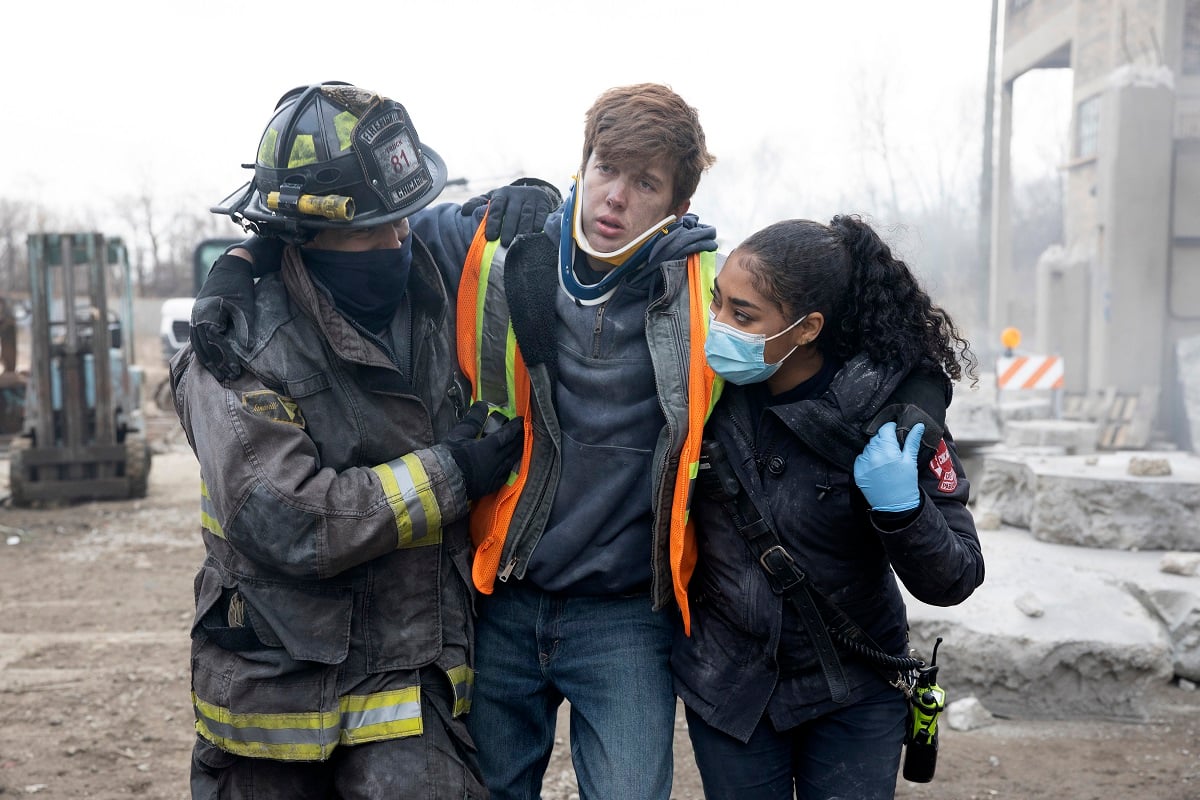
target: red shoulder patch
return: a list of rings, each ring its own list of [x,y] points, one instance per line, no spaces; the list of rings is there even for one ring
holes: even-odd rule
[[[957,487],[958,482],[956,472],[947,446],[943,438],[939,443],[936,453],[929,463],[929,468],[938,479],[938,491],[945,493],[953,493]]]

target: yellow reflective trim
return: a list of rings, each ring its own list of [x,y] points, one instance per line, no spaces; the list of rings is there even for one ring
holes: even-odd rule
[[[701,301],[706,309],[712,305],[714,283],[717,270],[716,262],[717,258],[715,251],[705,251],[700,254],[700,280]],[[709,419],[722,393],[724,386],[724,379],[714,373],[713,383],[705,416],[705,421]],[[706,336],[708,332],[710,321],[706,313],[700,321]]]
[[[352,145],[352,134],[359,121],[358,117],[348,111],[342,111],[335,116],[333,122],[337,137],[340,151],[344,151],[350,149]]]
[[[302,134],[296,136],[293,142],[288,158],[287,168],[294,168],[317,162],[314,140],[311,134]]]
[[[416,497],[423,511],[423,516],[425,520],[425,535],[418,540],[415,536],[413,541],[400,546],[420,546],[441,543],[441,535],[442,523],[440,512],[440,507],[437,503],[431,480],[419,458],[413,454],[409,454],[401,458],[409,467],[409,471],[414,480],[416,491]]]
[[[380,479],[386,498],[395,518],[398,536],[397,549],[440,544],[442,523],[440,512],[429,476],[419,458],[411,453],[386,464],[377,465],[372,469]]]
[[[338,744],[357,744],[423,734],[420,687],[414,686],[365,695],[348,695],[340,698],[338,712],[307,712],[236,714],[223,707],[202,701],[193,691],[192,698],[196,713],[196,730],[204,738],[228,752],[243,756],[292,761],[326,760]]]
[[[515,361],[518,347],[514,331],[510,320],[507,333],[505,360],[506,385],[508,402],[506,406],[507,415],[510,419],[516,416],[516,398]]]
[[[482,387],[484,383],[482,357],[484,346],[484,309],[488,294],[489,278],[494,257],[499,244],[499,240],[489,240],[485,246],[480,261],[479,271],[478,290],[476,296],[476,306],[474,318],[476,347],[474,356],[475,360],[475,373],[477,377],[473,401],[488,399],[482,397]]]
[[[281,760],[325,760],[337,744],[340,714],[336,712],[234,713],[226,708],[202,701],[193,691],[192,697],[196,715],[196,730],[204,738],[228,752],[243,756]]]
[[[405,703],[419,702],[420,691],[419,686],[411,686],[400,689],[381,692],[365,695],[346,695],[339,700],[339,707],[342,712],[357,713]]]
[[[283,744],[240,741],[236,739],[217,735],[209,729],[202,718],[197,718],[195,725],[196,732],[208,741],[226,751],[241,756],[286,761],[319,761],[327,759],[333,748],[309,744]]]
[[[503,411],[509,419],[516,415],[516,386],[514,367],[518,347],[511,321],[506,315],[500,320],[497,309],[508,309],[502,284],[504,256],[496,257],[500,247],[497,239],[485,243],[480,259],[478,283],[475,299],[474,319],[475,335],[473,401],[485,400],[495,409]]]
[[[201,479],[201,500],[200,507],[201,527],[216,536],[223,539],[225,538],[222,525],[214,514],[214,510],[213,506],[206,483]]]
[[[242,728],[257,728],[265,730],[319,730],[336,727],[338,723],[338,715],[324,712],[251,713],[233,713],[226,708],[203,701],[194,695],[194,701],[198,709],[202,711],[207,718]]]
[[[349,745],[423,735],[423,722],[419,715],[414,719],[404,719],[361,727],[354,730],[343,730],[339,742]]]
[[[279,134],[277,130],[273,128],[269,128],[264,135],[260,143],[257,159],[258,163],[265,167],[272,168],[276,167],[274,153]]]
[[[446,670],[446,674],[450,678],[455,699],[452,715],[457,717],[470,711],[473,693],[473,688],[475,673],[473,669],[465,664]]]
[[[349,695],[340,699],[339,706],[342,713],[342,729],[339,741],[343,744],[354,744],[419,735],[423,733],[423,723],[421,711],[419,686],[365,695]]]

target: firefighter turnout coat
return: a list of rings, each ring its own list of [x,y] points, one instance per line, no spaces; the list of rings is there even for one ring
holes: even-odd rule
[[[192,631],[192,689],[198,735],[228,752],[249,757],[313,761],[327,759],[335,747],[421,734],[422,680],[439,680],[444,695],[452,686],[455,717],[468,710],[473,679],[467,502],[462,477],[440,441],[456,422],[468,391],[455,366],[452,304],[444,281],[424,246],[416,240],[405,311],[397,314],[389,335],[374,343],[334,310],[327,296],[314,286],[294,246],[285,251],[282,270],[260,280],[255,291],[256,322],[240,378],[223,384],[197,363],[187,347],[171,362],[175,401],[186,435],[200,463],[205,560],[195,580],[196,611]]]

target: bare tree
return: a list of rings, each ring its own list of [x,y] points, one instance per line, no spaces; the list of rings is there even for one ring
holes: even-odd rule
[[[888,125],[887,99],[890,95],[887,74],[881,74],[876,81],[869,81],[862,74],[854,83],[853,93],[859,126],[860,145],[858,149],[864,178],[868,195],[877,210],[883,210],[893,219],[898,219],[901,205],[896,179],[897,163],[896,145],[891,138]],[[874,178],[877,169],[881,172],[884,191],[884,209],[878,209],[879,202],[875,194],[879,182]]]
[[[0,284],[9,290],[28,289],[28,277],[26,263],[25,236],[31,216],[29,204],[21,201],[13,201],[0,198]]]

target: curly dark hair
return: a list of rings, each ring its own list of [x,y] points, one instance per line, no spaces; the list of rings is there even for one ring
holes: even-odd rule
[[[977,360],[948,313],[934,304],[904,261],[897,259],[871,226],[855,215],[838,215],[826,226],[814,221],[796,219],[777,222],[751,235],[735,248],[744,258],[756,289],[777,303],[788,319],[819,310],[827,321],[815,343],[821,353],[844,361],[862,352],[877,362],[912,368],[924,360],[938,364],[951,380],[960,380],[965,372],[974,379]]]

